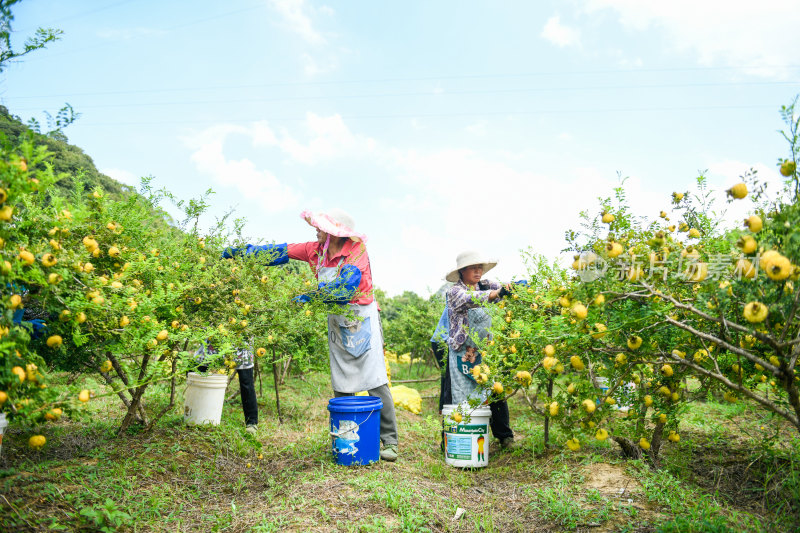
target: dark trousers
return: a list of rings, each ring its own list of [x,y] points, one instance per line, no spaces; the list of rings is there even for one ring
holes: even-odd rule
[[[506,399],[496,400],[496,396],[493,396],[494,401],[489,404],[491,412],[490,421],[490,426],[493,436],[498,439],[514,438],[513,432],[510,426],[510,419],[508,405]],[[439,402],[439,413],[443,409],[443,405],[452,403],[452,393],[449,372],[447,368],[448,354],[449,354],[447,345],[439,342],[432,342],[431,346],[440,368],[443,372],[441,380]]]
[[[258,407],[254,379],[254,367],[247,369],[238,369],[237,371],[239,380],[242,405],[246,426],[258,424]]]

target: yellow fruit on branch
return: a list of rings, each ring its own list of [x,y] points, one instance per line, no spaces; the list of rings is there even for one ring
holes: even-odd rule
[[[673,192],[672,194],[673,202],[677,204],[678,203],[683,199],[684,195],[684,193]]]
[[[633,282],[638,281],[645,277],[645,272],[641,266],[634,266],[629,268],[628,268],[626,276],[628,281]]]
[[[167,330],[162,330],[157,334],[156,338],[159,342],[166,341],[169,336],[169,334]]]
[[[580,443],[578,439],[573,437],[574,438],[570,439],[566,442],[566,446],[572,451],[578,451],[580,448]]]
[[[747,279],[751,279],[755,278],[756,274],[756,270],[753,264],[747,259],[741,258],[736,262],[733,275],[743,277]]]
[[[451,413],[450,418],[457,424],[459,424],[462,420],[462,414],[456,411]]]
[[[559,406],[558,402],[551,402],[549,406],[549,413],[551,417],[554,417],[558,415],[559,410]]]
[[[688,234],[689,238],[698,238],[701,236],[700,231],[696,228],[690,228]]]
[[[57,348],[61,346],[63,341],[62,337],[58,335],[51,335],[46,341],[47,346],[51,348]]]
[[[130,319],[125,315],[124,315],[120,318],[119,322],[119,326],[124,328],[125,327],[130,324]]]
[[[728,195],[735,199],[740,199],[745,198],[748,192],[746,184],[741,182],[727,190]]]
[[[81,390],[78,396],[79,401],[80,401],[84,403],[88,402],[90,399],[90,393],[88,389],[85,389]]]
[[[499,382],[494,382],[493,386],[492,387],[492,392],[497,395],[501,395],[502,394],[504,390],[503,385]]]
[[[667,438],[671,441],[676,443],[680,441],[680,435],[674,431],[670,431],[670,432]]]
[[[653,399],[651,395],[645,395],[643,399],[644,401],[645,406],[650,407],[653,403]]]
[[[702,281],[706,279],[708,275],[708,264],[703,262],[699,262],[697,263],[693,263],[688,266],[686,271],[685,276],[688,281],[697,283]]]
[[[532,378],[530,372],[526,371],[518,371],[515,375],[515,379],[521,386],[526,387],[531,384]]]
[[[796,171],[796,162],[792,160],[784,160],[780,166],[780,171],[781,175],[785,177],[789,177],[793,175]]]
[[[605,336],[607,331],[607,327],[601,323],[595,323],[592,329],[591,336],[595,339],[599,339]]]
[[[12,373],[16,375],[17,375],[18,378],[20,382],[24,382],[26,378],[26,373],[24,369],[20,366],[14,366],[12,369]]]
[[[113,369],[113,365],[111,361],[107,359],[107,360],[103,361],[103,362],[100,367],[101,372],[107,373],[111,371]]]
[[[42,265],[49,268],[56,265],[58,261],[56,257],[52,254],[51,253],[47,253],[42,256],[41,261]]]
[[[615,258],[622,254],[624,250],[621,244],[614,242],[609,242],[606,246],[607,253],[610,258]]]
[[[585,306],[579,303],[577,303],[572,306],[571,311],[572,315],[578,320],[583,320],[588,316],[588,312]]]
[[[737,240],[737,246],[741,249],[743,253],[748,254],[755,253],[758,247],[758,243],[755,238],[750,235],[744,235]]]
[[[119,248],[115,246],[111,246],[108,250],[108,255],[113,258],[119,257],[121,252],[120,252]]]
[[[751,301],[744,306],[743,315],[746,320],[751,323],[758,323],[762,322],[767,318],[769,310],[767,306],[757,301]]]
[[[266,355],[266,349],[262,347],[261,347],[257,349],[256,352],[257,357],[262,357]]]
[[[0,405],[4,404],[8,399],[8,394],[4,391],[0,391]]]
[[[763,227],[763,222],[761,218],[757,215],[752,215],[744,220],[744,226],[754,233],[758,233]]]
[[[46,442],[46,438],[41,435],[35,435],[29,438],[28,444],[32,448],[38,450],[44,446]]]
[[[9,297],[9,307],[12,309],[16,309],[21,307],[22,305],[22,298],[20,295],[14,294]]]
[[[587,412],[588,413],[593,413],[596,409],[596,404],[594,400],[590,399],[586,399],[582,401],[582,405]]]
[[[57,408],[50,409],[45,415],[45,419],[52,421],[58,420],[62,415],[64,411],[60,408],[56,407]]]
[[[762,256],[761,266],[769,278],[776,281],[781,281],[789,277],[792,273],[794,269],[793,266],[788,258],[776,252],[775,254]]]
[[[612,223],[615,219],[614,215],[610,213],[604,212],[602,215],[602,222],[608,224]]]
[[[628,338],[627,343],[628,348],[632,350],[636,350],[640,347],[641,347],[643,341],[641,337],[635,335]]]
[[[601,428],[599,429],[598,429],[595,435],[596,440],[598,440],[602,441],[607,439],[609,435],[607,431],[607,430]]]
[[[639,442],[639,446],[644,450],[646,451],[650,449],[650,444],[648,440],[643,437],[642,437]]]
[[[4,205],[0,210],[0,221],[10,222],[12,220],[14,211],[14,207],[9,205]]]
[[[553,345],[549,344],[545,346],[543,350],[545,355],[551,357],[555,354],[555,348]]]
[[[661,373],[666,377],[672,377],[674,373],[673,369],[672,369],[671,365],[667,364],[666,364],[661,367]]]
[[[542,361],[542,365],[545,370],[550,371],[558,364],[558,360],[554,357],[546,356]]]
[[[21,250],[18,255],[18,259],[25,265],[32,265],[35,261],[35,256],[30,252],[26,250]]]

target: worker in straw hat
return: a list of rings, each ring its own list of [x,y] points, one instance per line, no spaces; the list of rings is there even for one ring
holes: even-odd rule
[[[447,371],[449,375],[451,400],[453,404],[458,404],[479,395],[477,378],[472,370],[483,362],[477,342],[490,339],[491,317],[484,307],[486,303],[499,301],[511,292],[511,285],[504,286],[496,282],[482,279],[483,275],[497,265],[496,261],[489,260],[477,251],[466,251],[459,254],[456,259],[456,267],[448,272],[444,279],[455,284],[446,292],[447,343],[449,350],[447,361]],[[510,425],[508,407],[505,399],[492,397],[490,401],[491,412],[490,425],[493,435],[500,441],[501,447],[505,449],[513,446],[514,438]],[[483,399],[489,396],[484,393]]]
[[[335,396],[344,396],[367,390],[369,395],[379,397],[383,404],[380,417],[380,436],[383,446],[380,454],[381,460],[396,461],[398,452],[397,426],[393,399],[388,384],[383,353],[383,337],[377,303],[373,295],[372,273],[365,244],[366,235],[356,232],[354,219],[341,209],[332,209],[325,212],[302,211],[301,217],[316,230],[316,241],[292,244],[250,245],[240,249],[227,248],[222,257],[233,257],[237,255],[261,255],[267,259],[269,265],[283,264],[292,259],[308,262],[319,283],[318,290],[312,295],[303,295],[295,299],[301,302],[320,297],[324,301],[347,306],[357,319],[349,318],[343,314],[328,314],[328,331],[331,380]]]

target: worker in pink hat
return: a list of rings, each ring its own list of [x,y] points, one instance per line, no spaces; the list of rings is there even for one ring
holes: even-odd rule
[[[336,397],[345,396],[366,390],[369,395],[381,398],[383,404],[380,422],[380,436],[383,446],[380,454],[381,460],[396,461],[398,454],[397,425],[393,399],[388,384],[383,353],[383,337],[377,303],[374,297],[370,263],[365,244],[366,236],[355,231],[355,222],[351,216],[338,208],[323,212],[302,211],[301,217],[316,230],[316,240],[304,243],[288,244],[248,245],[243,248],[227,248],[222,257],[233,257],[237,255],[266,255],[270,265],[284,264],[290,259],[308,262],[318,281],[318,290],[312,295],[298,297],[298,301],[306,301],[315,296],[324,301],[348,306],[357,319],[349,318],[342,314],[328,314],[328,332],[332,387]]]

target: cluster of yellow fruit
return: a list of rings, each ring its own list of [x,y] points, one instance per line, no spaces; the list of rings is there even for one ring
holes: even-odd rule
[[[490,373],[490,369],[488,365],[484,364],[480,364],[473,367],[471,371],[473,377],[478,384],[483,384],[487,383]]]

